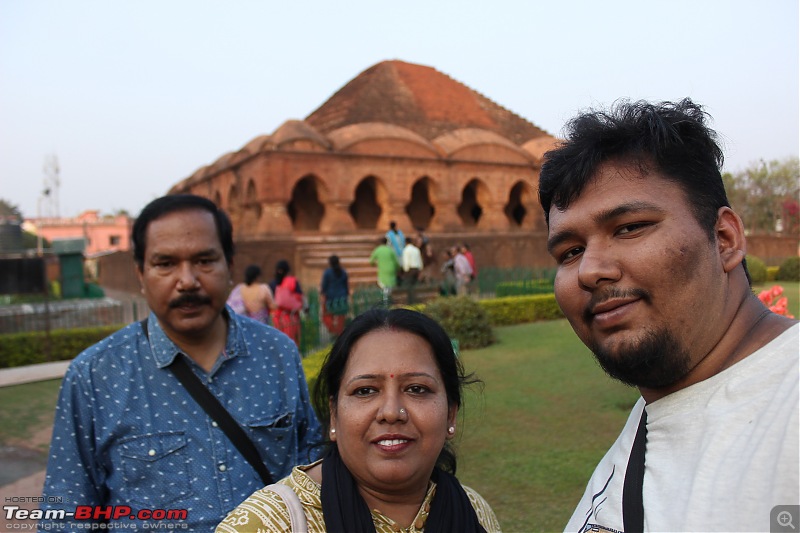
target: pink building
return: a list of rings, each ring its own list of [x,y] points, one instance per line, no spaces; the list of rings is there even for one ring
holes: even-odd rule
[[[73,218],[53,218],[27,219],[24,225],[27,230],[41,236],[50,242],[61,239],[68,239],[83,238],[86,242],[85,257],[91,257],[108,252],[119,251],[126,251],[131,248],[130,237],[133,219],[127,215],[110,215],[100,216],[98,210],[88,210]]]

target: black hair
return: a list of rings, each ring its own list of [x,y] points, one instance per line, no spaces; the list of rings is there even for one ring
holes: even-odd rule
[[[328,257],[328,262],[329,266],[333,271],[336,277],[341,277],[343,270],[341,266],[339,257],[336,255],[332,255]]]
[[[144,207],[134,223],[132,230],[133,254],[134,261],[141,272],[143,268],[146,246],[146,234],[149,224],[153,221],[174,212],[197,209],[206,211],[212,214],[221,246],[227,263],[231,265],[234,254],[233,231],[231,222],[227,214],[209,199],[199,196],[188,194],[162,196],[152,201]]]
[[[422,338],[430,345],[437,367],[441,373],[449,406],[461,407],[463,386],[483,383],[473,375],[465,375],[463,366],[456,355],[450,338],[440,324],[428,316],[420,312],[402,308],[389,309],[383,308],[375,308],[358,316],[348,325],[337,339],[323,364],[312,390],[312,399],[327,436],[330,425],[329,401],[335,408],[338,394],[347,362],[354,346],[358,340],[370,332],[382,329],[398,330],[414,334]],[[456,470],[456,454],[447,440],[437,460],[437,467],[454,475]]]
[[[262,272],[261,268],[257,265],[249,265],[244,272],[244,280],[246,285],[250,285],[260,276]]]
[[[643,101],[630,102],[626,100],[617,101],[608,112],[593,110],[579,115],[568,123],[566,141],[545,154],[539,181],[539,198],[548,225],[551,206],[564,210],[579,197],[585,187],[594,177],[600,165],[609,160],[617,160],[638,165],[643,175],[657,171],[666,179],[674,182],[683,190],[696,220],[713,241],[719,207],[730,206],[724,187],[720,170],[723,162],[723,153],[717,142],[717,134],[705,124],[709,114],[687,97],[677,103],[665,102],[654,104]]]
[[[290,266],[287,260],[280,260],[276,263],[275,272],[275,281],[279,284],[283,281],[284,277],[288,274],[290,270]]]

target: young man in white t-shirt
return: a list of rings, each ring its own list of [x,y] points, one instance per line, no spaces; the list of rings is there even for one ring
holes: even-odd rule
[[[559,265],[554,285],[557,301],[579,337],[591,349],[608,375],[639,388],[641,395],[621,435],[597,467],[566,531],[768,531],[775,506],[800,505],[798,417],[798,326],[795,320],[770,312],[751,291],[745,261],[746,245],[742,220],[729,206],[720,173],[722,153],[700,107],[687,99],[677,103],[622,102],[607,112],[589,112],[570,122],[566,142],[546,154],[540,180],[540,199],[548,225],[548,249]]]

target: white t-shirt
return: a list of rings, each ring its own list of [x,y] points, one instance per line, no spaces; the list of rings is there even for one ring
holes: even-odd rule
[[[643,487],[644,531],[770,531],[770,511],[775,505],[800,505],[800,414],[798,406],[800,402],[798,365],[800,324],[796,324],[767,345],[717,375],[647,405],[647,439]],[[593,528],[623,531],[622,490],[628,459],[644,404],[642,397],[634,407],[620,436],[598,465],[565,531],[583,531]]]

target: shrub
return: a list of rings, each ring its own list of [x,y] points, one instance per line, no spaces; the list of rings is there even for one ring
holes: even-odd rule
[[[448,297],[438,298],[424,306],[424,312],[439,322],[447,332],[450,337],[458,341],[460,349],[478,348],[488,346],[494,342],[494,336],[487,313],[480,303],[466,296],[459,297]]]
[[[503,282],[497,283],[495,287],[495,294],[498,298],[503,297],[512,296],[553,293],[553,284],[552,280],[546,279],[532,279],[527,280]]]
[[[800,281],[800,257],[791,257],[784,260],[779,267],[778,272],[776,276],[776,280],[783,281]]]
[[[491,326],[500,326],[532,322],[539,320],[549,320],[563,318],[563,314],[555,301],[555,297],[553,293],[545,295],[520,296],[483,300],[480,303],[486,310]]]
[[[43,332],[27,332],[2,335],[2,340],[0,344],[0,368],[5,368],[54,361],[70,360],[87,348],[118,330],[121,326],[110,326],[54,330],[48,335]]]
[[[779,270],[779,267],[775,266],[767,266],[766,269],[766,281],[775,281],[777,278],[777,274]]]
[[[766,264],[760,258],[751,255],[747,255],[746,258],[747,267],[753,283],[764,283],[767,279],[767,273]]]
[[[329,352],[332,346],[328,346],[324,348],[310,353],[302,359],[302,365],[308,385],[309,390],[313,390],[313,387],[323,363]]]

